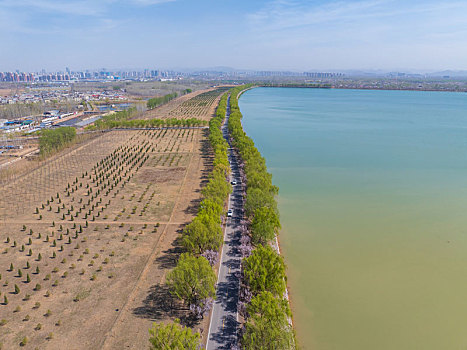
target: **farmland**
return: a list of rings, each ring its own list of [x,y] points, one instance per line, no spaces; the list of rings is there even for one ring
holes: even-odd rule
[[[205,130],[185,129],[157,130],[117,130],[100,133],[40,163],[36,167],[15,176],[0,185],[0,339],[4,348],[41,348],[54,349],[143,348],[147,346],[148,330],[152,321],[181,317],[187,311],[180,307],[169,313],[165,304],[170,300],[163,284],[165,275],[174,265],[179,252],[176,240],[180,231],[190,220],[196,212],[202,185],[206,180],[211,162]],[[222,90],[205,94],[191,96],[196,100],[173,101],[172,107],[178,110],[169,117],[209,119]]]
[[[178,98],[172,101],[167,104],[157,108],[146,114],[146,118],[178,118],[182,119],[197,118],[205,120],[209,120],[213,115],[220,97],[228,88],[221,87],[219,88],[213,88],[194,92]]]

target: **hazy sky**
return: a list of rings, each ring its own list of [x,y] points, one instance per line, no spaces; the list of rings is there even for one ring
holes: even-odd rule
[[[467,0],[374,0],[308,1],[278,0],[274,1],[252,0],[0,0],[0,71],[14,70],[63,69],[66,65],[72,69],[95,68],[161,68],[180,68],[226,66],[249,69],[333,70],[346,69],[411,69],[416,70],[467,69]]]

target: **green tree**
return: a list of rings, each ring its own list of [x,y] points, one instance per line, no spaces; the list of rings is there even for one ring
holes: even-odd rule
[[[45,129],[40,132],[39,143],[40,154],[45,155],[57,150],[59,150],[67,145],[75,139],[76,135],[76,129],[72,127],[60,127],[62,128],[50,129]]]
[[[149,329],[150,337],[149,341],[151,350],[196,350],[200,349],[200,336],[198,332],[193,332],[190,328],[181,326],[176,319],[176,322],[167,324],[161,323],[153,323],[153,327]]]
[[[245,211],[247,216],[249,217],[253,216],[256,210],[262,207],[268,207],[277,212],[277,205],[273,194],[263,189],[257,188],[248,188],[247,193],[247,197],[245,203]]]
[[[291,315],[287,300],[280,298],[275,298],[271,292],[262,292],[253,298],[247,309],[249,317],[245,325],[245,331],[242,338],[242,344],[245,349],[271,350],[282,349],[296,349],[293,331],[289,321]]]
[[[277,231],[280,227],[280,222],[276,211],[269,207],[261,207],[255,211],[253,220],[250,227],[251,229],[252,241],[255,245],[258,244],[264,244],[270,241],[274,238],[277,233]]]
[[[171,290],[171,293],[188,304],[197,304],[202,300],[211,297],[215,297],[215,289],[216,277],[209,264],[208,260],[203,257],[196,257],[187,253],[181,255],[176,267],[168,274],[167,280],[167,284]]]
[[[218,250],[222,242],[222,230],[218,219],[214,218],[216,217],[205,215],[199,215],[184,229],[183,245],[189,252],[200,254],[207,250]]]
[[[259,245],[248,258],[244,259],[244,272],[245,280],[254,294],[257,294],[263,291],[268,291],[277,296],[281,296],[285,292],[286,286],[285,264],[282,257],[274,250],[269,246],[263,246]]]

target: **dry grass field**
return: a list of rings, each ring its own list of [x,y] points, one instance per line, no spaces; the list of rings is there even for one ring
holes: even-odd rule
[[[165,274],[173,267],[180,252],[177,242],[180,231],[196,213],[201,188],[208,177],[211,159],[207,142],[207,130],[141,130],[137,131],[110,131],[81,143],[0,185],[0,341],[5,349],[145,349],[148,345],[148,329],[153,322],[186,317],[188,311],[170,296],[164,285]],[[210,96],[210,102],[203,106],[204,115],[198,110],[192,112],[184,101],[174,108],[180,108],[177,116],[209,118],[218,97]],[[194,327],[206,330],[207,319]]]

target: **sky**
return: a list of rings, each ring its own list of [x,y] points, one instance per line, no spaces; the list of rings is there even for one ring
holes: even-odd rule
[[[107,68],[161,68],[165,69],[231,67],[238,69],[311,71],[344,70],[410,70],[414,71],[467,70],[467,0],[327,0],[109,0],[0,0],[0,71],[64,70],[67,66],[73,70]]]

